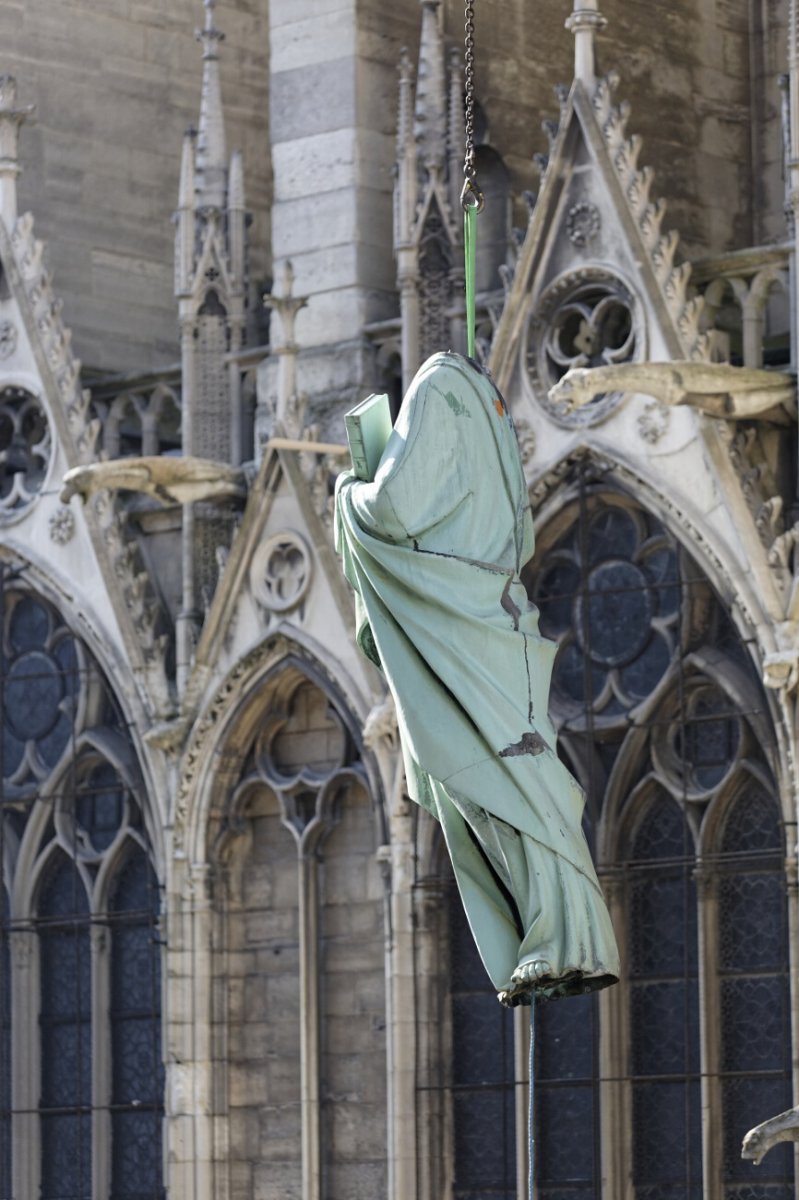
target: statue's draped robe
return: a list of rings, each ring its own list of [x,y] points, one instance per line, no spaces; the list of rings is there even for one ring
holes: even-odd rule
[[[537,609],[529,602],[519,575],[534,549],[533,527],[517,441],[506,406],[488,377],[459,355],[444,352],[429,359],[412,382],[373,483],[361,482],[348,473],[339,478],[336,497],[336,541],[346,576],[356,591],[357,635],[361,648],[382,669],[395,699],[409,793],[440,822],[468,919],[487,972],[498,991],[507,989],[516,965],[535,960],[548,964],[547,981],[553,994],[584,990],[613,982],[619,969],[615,938],[581,825],[585,795],[556,755],[556,734],[548,716],[548,696],[555,645],[539,634]]]

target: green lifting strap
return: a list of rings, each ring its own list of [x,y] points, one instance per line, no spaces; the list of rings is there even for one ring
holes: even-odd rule
[[[466,316],[467,342],[467,353],[469,358],[475,359],[475,292],[476,270],[476,241],[478,206],[470,204],[464,207],[464,244],[465,266]]]

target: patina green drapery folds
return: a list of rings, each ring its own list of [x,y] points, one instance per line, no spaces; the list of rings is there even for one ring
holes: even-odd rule
[[[374,482],[361,482],[348,472],[339,477],[336,495],[336,543],[345,574],[356,592],[357,636],[362,649],[383,671],[396,703],[409,794],[440,822],[468,919],[487,972],[504,1003],[587,991],[615,982],[619,969],[614,934],[581,826],[585,795],[556,754],[556,734],[547,712],[554,644],[539,634],[537,609],[529,602],[519,573],[534,552],[533,526],[518,446],[508,410],[488,375],[454,352],[429,358],[410,385]]]

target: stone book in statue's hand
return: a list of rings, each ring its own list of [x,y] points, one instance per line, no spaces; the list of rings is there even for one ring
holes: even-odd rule
[[[388,394],[373,394],[345,414],[345,424],[355,477],[363,481],[370,482],[374,480],[378,465],[393,428]]]

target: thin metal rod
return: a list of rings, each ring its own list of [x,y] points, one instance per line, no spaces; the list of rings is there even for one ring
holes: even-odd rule
[[[535,1067],[535,1020],[536,1002],[534,993],[530,1009],[530,1036],[529,1059],[529,1107],[528,1130],[528,1190],[529,1200],[534,1200],[535,1194],[535,1098],[534,1089]]]

